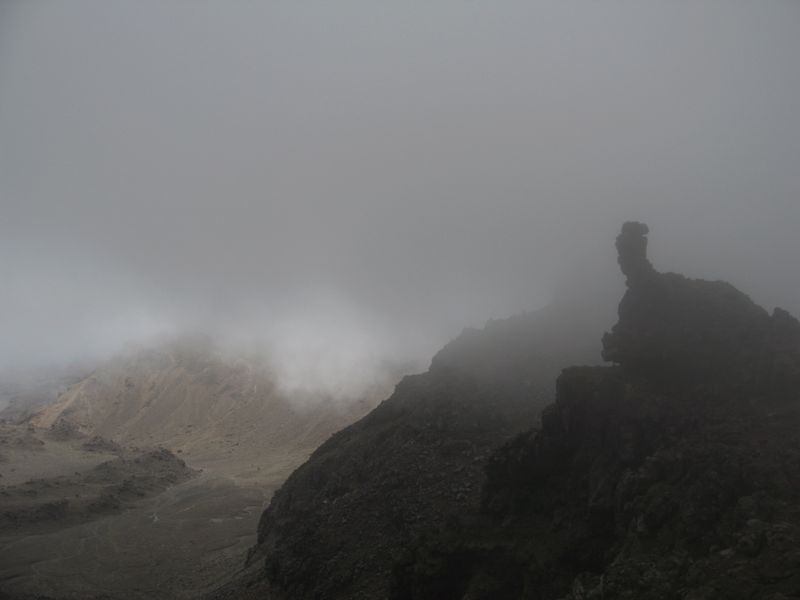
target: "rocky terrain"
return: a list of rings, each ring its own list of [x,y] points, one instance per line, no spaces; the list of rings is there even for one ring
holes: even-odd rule
[[[392,598],[539,599],[783,599],[800,597],[800,323],[779,308],[770,315],[729,284],[658,273],[646,258],[646,225],[627,223],[617,241],[620,263],[629,288],[619,307],[619,322],[603,340],[605,357],[617,366],[567,369],[559,378],[555,403],[544,411],[540,428],[523,433],[490,457],[480,502],[474,512],[409,545],[408,554],[394,568]]]
[[[263,597],[267,592],[278,598],[380,598],[388,595],[391,569],[408,545],[421,534],[434,530],[478,503],[486,461],[497,446],[535,421],[541,408],[552,399],[556,377],[563,367],[575,362],[598,362],[599,337],[604,325],[595,310],[565,303],[504,320],[490,322],[483,330],[467,330],[435,356],[427,373],[404,378],[391,397],[360,421],[336,434],[313,453],[308,462],[298,469],[278,491],[260,521],[257,546],[251,551],[249,575],[217,592],[215,598]]]

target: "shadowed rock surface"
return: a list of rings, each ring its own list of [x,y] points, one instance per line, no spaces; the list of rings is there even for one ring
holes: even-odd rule
[[[684,599],[783,599],[800,597],[800,405],[798,371],[800,364],[800,328],[794,318],[779,309],[770,315],[729,284],[690,279],[653,270],[646,256],[646,226],[627,223],[617,241],[620,265],[627,278],[628,291],[619,306],[619,323],[603,339],[604,357],[619,366],[567,369],[559,379],[555,403],[542,412],[541,428],[520,435],[490,457],[480,508],[421,538],[395,568],[392,597],[422,599]]]

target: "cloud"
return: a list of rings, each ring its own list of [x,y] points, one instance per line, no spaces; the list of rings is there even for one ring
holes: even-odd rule
[[[727,278],[764,303],[799,307],[800,144],[797,5],[710,1],[683,5],[451,2],[381,6],[371,3],[115,3],[80,1],[67,4],[5,2],[0,9],[0,269],[6,292],[0,298],[0,362],[53,360],[108,353],[126,340],[195,328],[233,333],[250,329],[282,343],[280,354],[288,380],[309,380],[307,365],[318,363],[327,380],[370,359],[421,360],[462,327],[545,304],[563,278],[617,278],[613,239],[623,219],[649,222],[656,266],[698,277]]]

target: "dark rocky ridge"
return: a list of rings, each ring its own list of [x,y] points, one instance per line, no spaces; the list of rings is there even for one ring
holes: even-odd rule
[[[490,457],[480,507],[419,540],[394,569],[393,598],[546,599],[771,599],[800,598],[800,325],[787,312],[777,309],[771,316],[731,285],[657,273],[646,258],[646,225],[628,223],[617,240],[620,266],[627,277],[628,290],[619,306],[619,323],[603,338],[604,356],[619,366],[568,369],[559,377],[556,402],[544,411],[540,430],[522,434]]]
[[[603,359],[624,365],[626,371],[673,384],[723,381],[732,392],[777,402],[792,397],[800,382],[800,352],[796,345],[800,335],[800,324],[785,311],[777,308],[771,316],[747,296],[726,282],[694,280],[672,273],[657,273],[646,257],[646,226],[636,223],[626,223],[617,239],[620,266],[627,278],[628,289],[619,306],[619,321],[603,339]]]
[[[276,494],[260,522],[258,542],[249,562],[256,571],[246,583],[240,582],[216,593],[215,598],[278,597],[293,598],[380,598],[388,596],[392,567],[419,535],[442,527],[447,521],[478,504],[487,458],[500,444],[531,425],[544,405],[552,398],[555,380],[562,367],[575,362],[595,362],[600,350],[596,341],[603,326],[591,306],[552,306],[536,312],[490,323],[482,330],[468,330],[438,353],[427,373],[404,378],[392,396],[359,422],[334,435],[299,468]]]

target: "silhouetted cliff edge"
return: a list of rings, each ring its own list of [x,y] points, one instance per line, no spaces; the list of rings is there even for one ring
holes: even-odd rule
[[[566,369],[558,380],[556,402],[544,410],[540,430],[523,433],[490,457],[479,511],[420,541],[395,568],[393,598],[546,599],[682,599],[786,599],[800,596],[800,324],[780,308],[769,314],[728,283],[703,281],[655,271],[646,256],[646,225],[626,222],[616,244],[628,289],[619,307],[619,323],[603,338],[603,356],[616,366]]]

